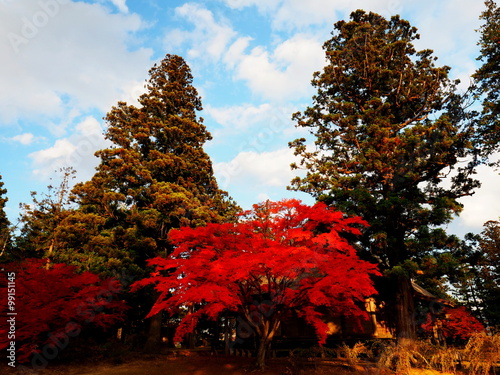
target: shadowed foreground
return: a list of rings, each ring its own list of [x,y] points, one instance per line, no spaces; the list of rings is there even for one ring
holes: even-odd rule
[[[351,368],[340,361],[328,361],[308,362],[297,363],[285,358],[275,359],[269,359],[266,370],[262,371],[255,370],[255,358],[229,357],[222,356],[216,357],[199,356],[189,357],[158,356],[147,359],[136,359],[125,363],[117,364],[106,363],[53,365],[43,370],[33,371],[32,374],[43,375],[168,375],[242,375],[246,374],[267,375],[324,375],[328,374],[345,375],[391,375],[393,372],[371,366],[367,367],[358,366]],[[411,369],[411,375],[426,375],[447,374],[432,370]],[[16,370],[9,369],[6,374],[18,374]]]
[[[266,369],[262,371],[255,371],[255,358],[231,357],[221,356],[217,357],[205,356],[186,357],[159,356],[148,359],[137,359],[119,364],[104,363],[84,364],[59,364],[49,365],[46,369],[36,371],[36,375],[141,375],[241,375],[245,374],[276,375],[290,375],[294,374],[301,375],[310,374],[315,375],[330,374],[334,373],[339,375],[348,374],[373,374],[379,372],[374,369],[365,369],[359,368],[359,371],[350,370],[341,364],[327,363],[320,364],[308,363],[297,364],[287,359],[269,359]],[[18,372],[11,369],[7,374],[17,374]]]

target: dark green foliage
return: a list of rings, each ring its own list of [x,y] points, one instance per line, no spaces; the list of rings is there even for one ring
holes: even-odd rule
[[[484,229],[481,235],[479,243],[482,256],[480,262],[480,275],[481,281],[480,298],[483,303],[483,315],[490,326],[500,329],[500,222],[496,221],[490,221],[484,224]]]
[[[98,259],[105,259],[102,265],[128,275],[130,279],[140,278],[146,275],[146,260],[158,256],[165,256],[173,250],[167,239],[170,230],[184,226],[195,227],[209,223],[230,221],[234,220],[238,208],[223,190],[218,189],[209,157],[203,150],[203,145],[212,138],[197,113],[202,110],[201,99],[192,84],[193,77],[187,63],[180,56],[168,55],[150,70],[150,77],[145,86],[147,90],[139,99],[140,107],[121,102],[104,117],[108,126],[105,135],[113,146],[95,153],[101,160],[95,174],[90,181],[78,185],[73,189],[80,207],[72,225],[79,226],[81,222],[88,222],[99,235],[89,239],[95,243],[95,251],[89,252]],[[147,346],[150,350],[158,350],[162,316],[157,315],[152,318]],[[156,298],[151,291],[142,291],[142,296],[129,296],[137,299],[139,319],[144,319],[145,312]]]
[[[56,187],[50,184],[47,188],[47,193],[42,193],[39,197],[36,192],[31,192],[32,202],[28,204],[21,204],[22,211],[20,217],[21,228],[20,233],[16,238],[16,248],[15,255],[20,261],[29,258],[52,258],[56,248],[59,252],[59,232],[61,224],[69,214],[71,210],[69,203],[70,182],[76,172],[70,168],[65,168],[58,171],[61,173],[61,183]]]
[[[7,192],[7,189],[3,188],[4,184],[1,180],[2,176],[0,174],[0,254],[3,256],[10,245],[11,240],[10,235],[11,237],[10,228],[10,222],[5,211],[5,206],[8,199],[6,196]],[[2,259],[0,256],[0,262]]]
[[[484,228],[480,235],[476,235],[468,234],[466,240],[463,245],[461,255],[461,263],[451,279],[458,292],[458,298],[486,324],[492,329],[498,332],[500,328],[500,222],[496,221],[489,221],[484,224]]]
[[[152,68],[146,86],[147,92],[139,98],[140,107],[119,103],[106,116],[108,127],[105,135],[112,143],[112,147],[96,152],[101,161],[92,179],[69,190],[73,170],[65,170],[61,184],[56,188],[49,186],[48,192],[40,198],[33,194],[33,203],[24,207],[21,232],[16,241],[18,258],[34,257],[47,258],[54,263],[63,263],[76,266],[80,272],[87,271],[119,278],[127,287],[131,282],[147,274],[146,259],[168,253],[171,248],[167,241],[168,232],[173,228],[233,220],[237,207],[216,184],[209,157],[203,150],[203,144],[211,138],[197,113],[201,109],[201,100],[192,84],[190,69],[181,57],[168,55],[160,64]],[[152,291],[145,291],[138,295],[126,295],[135,307],[129,315],[132,326],[138,327],[153,303]]]
[[[194,226],[226,220],[235,212],[235,206],[217,186],[209,157],[203,150],[203,144],[212,138],[196,112],[201,110],[201,100],[192,84],[192,77],[188,66],[180,56],[168,55],[161,63],[150,70],[150,78],[146,84],[147,92],[140,97],[140,108],[121,102],[108,113],[106,119],[108,126],[105,137],[112,142],[112,147],[96,152],[101,161],[96,173],[90,181],[77,185],[74,191],[81,207],[79,215],[96,224],[101,229],[100,239],[111,252],[119,252],[125,248],[129,259],[140,267],[144,267],[146,259],[168,252],[169,248],[166,238],[170,229],[182,226]]]
[[[309,145],[306,139],[295,140],[290,145],[302,159],[301,163],[291,167],[307,169],[307,176],[292,180],[292,189],[308,192],[318,199],[333,205],[345,212],[360,215],[371,224],[362,241],[362,247],[400,286],[396,296],[396,321],[400,334],[411,336],[414,330],[411,320],[413,309],[409,278],[415,275],[424,256],[437,249],[448,249],[449,238],[439,226],[450,221],[463,208],[457,199],[472,193],[480,183],[471,178],[476,162],[457,164],[470,155],[473,130],[464,108],[463,98],[455,93],[455,83],[448,78],[449,66],[437,67],[431,50],[416,51],[411,42],[418,38],[417,30],[397,15],[388,20],[376,14],[359,10],[352,13],[350,22],[342,21],[336,23],[332,38],[324,44],[328,63],[322,72],[315,73],[312,84],[318,90],[310,107],[294,116],[298,126],[307,128],[314,137],[314,146]]]
[[[479,43],[481,55],[477,59],[483,63],[473,76],[476,82],[476,87],[475,94],[482,98],[482,111],[479,119],[481,131],[479,135],[478,142],[485,145],[481,149],[483,155],[487,156],[492,152],[498,149],[498,145],[500,141],[500,9],[495,1],[489,0],[485,2],[486,10],[481,14],[481,18],[484,22],[479,31],[481,34]]]

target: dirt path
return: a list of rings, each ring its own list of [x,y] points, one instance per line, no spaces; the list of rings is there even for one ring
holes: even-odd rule
[[[316,365],[310,364],[303,365],[292,364],[288,359],[269,359],[267,369],[263,371],[256,371],[254,365],[255,358],[229,357],[221,356],[217,357],[205,356],[175,357],[171,356],[158,356],[146,360],[134,359],[121,364],[86,363],[82,364],[50,365],[45,369],[26,373],[36,375],[332,375],[388,375],[392,372],[371,367],[364,368],[360,367],[356,370],[349,369],[337,363],[326,363]],[[437,371],[429,370],[415,370],[410,371],[412,375],[446,375]],[[10,368],[5,369],[3,362],[0,366],[0,374],[5,375],[24,374]]]
[[[97,364],[89,363],[74,365],[49,365],[46,369],[33,372],[33,374],[40,375],[246,375],[250,374],[261,375],[278,375],[291,374],[292,366],[286,359],[273,360],[269,360],[266,370],[262,371],[255,371],[254,364],[255,358],[229,357],[222,356],[216,357],[205,357],[201,356],[183,357],[163,356],[145,360],[132,360],[122,364]],[[301,373],[306,374],[322,374],[326,372],[309,371]],[[17,374],[17,371],[8,370],[7,374]],[[0,368],[0,374],[4,373]]]
[[[75,372],[67,375],[141,375],[145,374],[150,375],[239,375],[248,374],[252,369],[253,361],[249,361],[248,358],[230,359],[222,358],[224,359],[202,357],[180,358],[167,357],[158,359],[145,361],[136,361],[129,363],[118,365],[103,365],[87,369],[80,372]],[[267,375],[281,375],[281,371],[268,371],[261,373]]]

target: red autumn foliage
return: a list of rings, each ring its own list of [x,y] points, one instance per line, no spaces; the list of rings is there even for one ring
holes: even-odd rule
[[[430,314],[428,314],[426,323],[421,326],[425,333],[433,333],[433,330],[437,328],[441,330],[444,337],[448,339],[467,341],[474,333],[486,331],[484,325],[469,312],[464,306],[453,308],[445,307],[438,317],[434,317]]]
[[[104,329],[123,319],[126,307],[123,301],[117,299],[116,294],[120,292],[121,286],[117,280],[113,279],[102,280],[99,276],[90,272],[75,273],[76,267],[60,264],[52,264],[50,269],[46,269],[46,261],[39,259],[29,259],[21,263],[3,265],[5,272],[0,283],[1,315],[8,318],[14,317],[15,321],[14,327],[5,319],[0,320],[0,350],[4,351],[9,346],[14,333],[17,353],[17,361],[22,363],[28,361],[31,355],[40,351],[43,346],[47,344],[54,345],[54,340],[67,334],[70,328],[73,334],[91,325]]]
[[[199,318],[204,315],[214,319],[223,311],[234,311],[251,326],[261,339],[270,341],[284,316],[291,311],[296,311],[314,326],[321,343],[326,342],[327,326],[322,319],[324,313],[342,313],[353,317],[364,318],[366,313],[362,308],[365,298],[376,293],[369,276],[380,274],[375,265],[360,259],[346,237],[353,237],[360,234],[359,228],[367,225],[360,217],[349,217],[321,203],[309,207],[296,200],[284,200],[279,202],[264,202],[243,213],[238,223],[214,224],[196,228],[185,227],[171,232],[170,239],[176,249],[168,258],[156,257],[149,262],[157,269],[150,277],[133,284],[134,290],[153,283],[160,294],[148,317],[164,310],[173,315],[188,306],[194,306],[193,313],[185,316],[177,330],[175,339],[181,341],[183,336],[194,329]]]

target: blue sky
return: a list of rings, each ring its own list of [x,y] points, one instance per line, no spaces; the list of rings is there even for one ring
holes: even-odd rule
[[[72,1],[68,0],[0,0],[0,159],[0,173],[8,191],[8,215],[15,223],[20,202],[30,203],[30,191],[45,192],[48,184],[58,184],[59,176],[54,171],[64,166],[72,166],[78,171],[77,180],[88,180],[98,162],[92,153],[108,145],[102,136],[104,125],[102,118],[119,99],[133,104],[142,91],[149,68],[169,53],[183,56],[192,69],[195,85],[203,99],[205,124],[215,138],[204,147],[212,159],[219,183],[244,209],[262,200],[296,197],[310,204],[312,199],[304,193],[287,192],[286,187],[296,174],[288,168],[294,157],[286,143],[305,134],[293,126],[291,114],[309,105],[314,91],[310,85],[313,72],[323,69],[324,61],[321,45],[328,39],[336,21],[347,18],[350,12],[357,9],[371,10],[388,17],[399,13],[418,28],[422,38],[415,43],[418,49],[431,48],[439,58],[438,63],[452,66],[451,77],[462,79],[464,88],[477,66],[479,15],[483,8],[482,1],[460,0],[256,0],[171,1],[149,0]],[[498,219],[500,212],[500,179],[497,172],[482,167],[478,175],[484,186],[472,197],[464,198],[465,210],[448,228],[459,235],[469,231],[479,232],[485,221]]]

